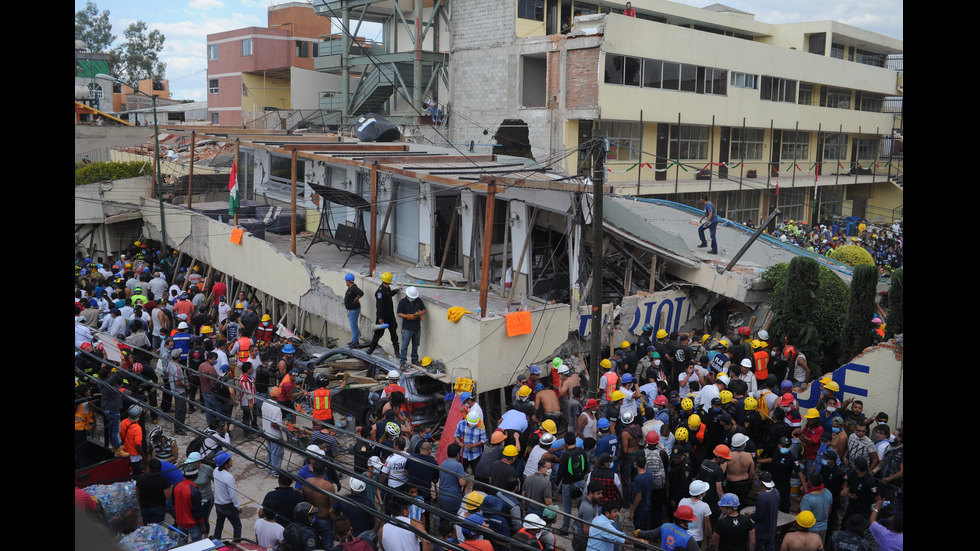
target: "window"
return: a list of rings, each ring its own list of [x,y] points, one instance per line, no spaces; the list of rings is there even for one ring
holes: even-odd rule
[[[517,13],[517,18],[539,21],[544,21],[544,4],[543,0],[518,0]]]
[[[814,33],[809,35],[808,46],[808,52],[813,54],[824,55],[826,46],[826,33]]]
[[[242,57],[252,56],[252,38],[242,39]]]
[[[634,161],[639,159],[640,145],[642,126],[640,122],[608,122],[604,121],[599,126],[600,131],[607,136],[610,148],[606,159],[612,161]]]
[[[753,89],[758,89],[759,83],[758,75],[735,72],[731,72],[731,84],[733,87]]]
[[[809,160],[810,131],[803,131],[787,130],[782,132],[782,136],[780,158],[784,160]]]
[[[210,112],[209,114],[210,122],[213,124],[219,124],[219,113],[217,112]]]
[[[665,61],[663,64],[663,71],[662,88],[666,90],[680,90],[680,64]]]
[[[879,67],[885,67],[886,54],[880,54],[865,50],[857,49],[856,52],[856,61],[859,63]]]
[[[797,82],[793,80],[784,79],[767,76],[762,76],[761,83],[761,99],[771,101],[796,103],[796,86]]]
[[[209,79],[208,84],[208,90],[209,94],[218,94],[219,88],[218,79]]]
[[[88,84],[89,94],[89,99],[103,99],[105,94],[101,85],[93,82]]]
[[[857,151],[858,155],[858,159],[868,159],[873,160],[877,158],[878,148],[878,142],[877,138],[863,138],[858,140],[858,147]]]
[[[710,127],[706,126],[684,125],[670,125],[670,154],[671,159],[688,160],[708,160],[709,146]]]
[[[319,42],[313,42],[312,45],[312,54],[314,58],[319,57]]]
[[[641,82],[641,74],[642,64],[639,58],[617,55],[607,54],[606,59],[605,74],[605,78],[604,82],[610,84],[623,84],[633,86],[640,86]]]
[[[164,89],[164,85],[162,81],[157,80],[153,80],[152,83],[152,90],[157,91],[163,91]]]
[[[659,60],[654,60],[646,59],[643,64],[643,87],[648,88],[661,88],[661,82],[663,74],[663,62]]]
[[[702,94],[727,95],[727,70],[705,67],[697,67],[697,92]]]
[[[827,98],[824,106],[827,107],[842,109],[850,109],[851,93],[849,89],[831,87],[827,87]]]
[[[844,59],[845,55],[845,46],[834,42],[831,46],[831,58]]]
[[[813,105],[813,93],[814,85],[811,83],[800,82],[799,86],[799,90],[798,105]]]
[[[752,160],[760,160],[763,158],[765,129],[739,128],[732,128],[731,141],[731,151],[730,155],[731,159]]]
[[[208,59],[209,61],[218,59],[218,44],[213,44],[208,46]]]
[[[847,134],[825,134],[823,149],[823,156],[825,161],[831,160],[844,159],[846,158]]]
[[[310,43],[305,41],[296,41],[295,44],[296,54],[295,52],[296,57],[301,58],[310,58]]]
[[[861,111],[872,112],[882,112],[883,100],[883,96],[877,94],[863,93],[860,96],[860,102],[859,107]]]
[[[697,72],[697,66],[685,64],[681,66],[680,90],[688,92],[696,92]]]

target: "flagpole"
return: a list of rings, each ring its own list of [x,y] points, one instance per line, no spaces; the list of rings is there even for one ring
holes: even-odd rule
[[[236,201],[234,216],[234,226],[238,227],[238,207],[240,203],[238,196],[239,188],[238,190],[237,171],[237,164],[239,156],[240,139],[236,138],[235,145],[235,151],[232,174],[235,179],[235,197]]]

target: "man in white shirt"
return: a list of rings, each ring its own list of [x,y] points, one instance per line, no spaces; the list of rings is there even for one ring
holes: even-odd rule
[[[261,407],[263,422],[263,431],[267,439],[266,444],[268,455],[267,473],[271,476],[278,476],[283,457],[283,447],[280,442],[284,437],[281,429],[282,423],[282,411],[276,403],[279,394],[278,387],[272,387],[270,396],[271,400],[264,400]]]
[[[392,488],[396,489],[407,483],[407,475],[406,470],[407,459],[404,453],[407,443],[404,437],[400,436],[395,438],[393,443],[395,452],[388,457],[382,470],[382,481]]]
[[[240,516],[241,511],[235,486],[235,480],[230,471],[232,464],[232,456],[228,451],[222,451],[215,456],[215,462],[218,468],[213,472],[216,519],[215,528],[213,539],[222,539],[222,532],[226,518],[233,525],[233,537],[236,541],[241,539],[242,531],[242,524]]]

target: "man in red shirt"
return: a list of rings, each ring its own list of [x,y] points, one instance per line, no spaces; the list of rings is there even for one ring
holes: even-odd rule
[[[198,541],[202,539],[207,520],[203,506],[201,494],[197,487],[191,480],[197,477],[199,470],[199,465],[194,461],[193,463],[185,463],[182,469],[185,478],[173,488],[172,493],[174,505],[174,514],[177,527],[188,534],[191,541]]]
[[[629,17],[635,17],[636,15],[635,11],[631,6],[631,2],[627,2],[626,7],[623,12],[623,15]]]

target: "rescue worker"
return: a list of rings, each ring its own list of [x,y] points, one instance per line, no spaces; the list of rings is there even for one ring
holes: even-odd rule
[[[271,321],[271,317],[268,313],[262,316],[261,321],[255,332],[255,340],[259,342],[271,343],[273,340],[275,332],[275,328]]]
[[[381,276],[382,284],[375,293],[376,305],[376,324],[388,327],[379,327],[374,333],[371,344],[366,352],[372,355],[377,348],[385,330],[389,331],[395,354],[400,352],[399,340],[393,299],[401,288],[392,288],[393,274],[385,271]]]
[[[688,532],[688,525],[698,520],[690,506],[679,506],[674,513],[675,523],[666,523],[659,527],[652,530],[645,531],[635,530],[634,535],[642,539],[650,541],[659,541],[662,548],[668,551],[700,551],[700,548]]]
[[[324,373],[316,374],[316,389],[313,394],[313,431],[322,430],[323,426],[333,424],[333,420],[332,411],[330,403],[330,390],[326,388],[329,382],[328,376]]]

